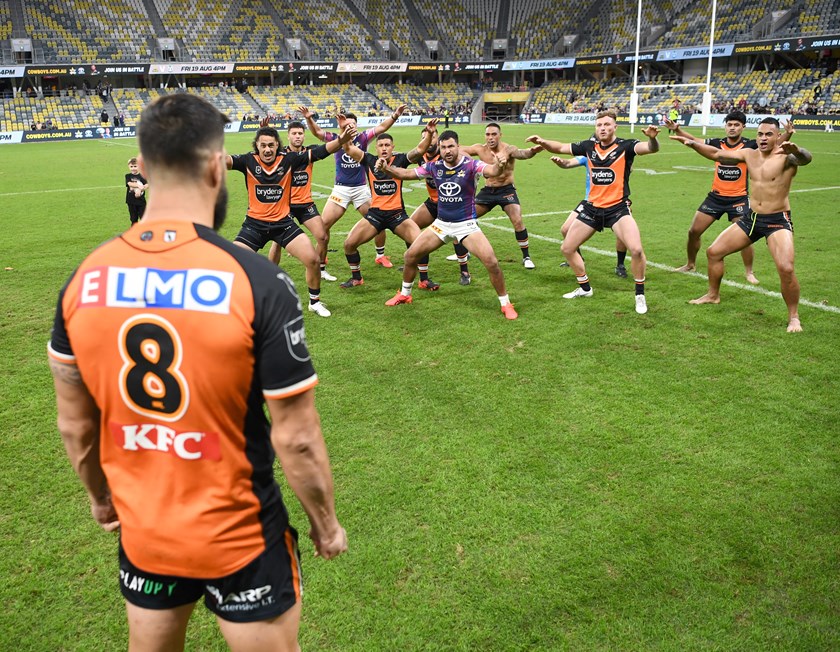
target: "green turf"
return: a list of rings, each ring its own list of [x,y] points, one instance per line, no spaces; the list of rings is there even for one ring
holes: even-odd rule
[[[583,194],[583,172],[556,169],[544,154],[515,168],[536,270],[524,271],[509,223],[498,208],[482,223],[500,258],[520,320],[504,321],[485,271],[473,260],[474,285],[461,288],[448,246],[431,260],[431,276],[443,286],[434,295],[415,290],[415,304],[391,309],[382,305],[399,287],[399,272],[374,266],[372,245],[363,247],[364,286],[348,292],[326,283],[322,297],[334,314],[327,320],[306,313],[307,337],[321,381],[316,394],[334,470],[339,515],[349,534],[350,553],[332,562],[311,559],[312,545],[303,543],[306,590],[301,640],[306,650],[834,650],[840,648],[840,508],[837,352],[840,341],[840,267],[836,246],[840,141],[818,132],[799,132],[794,140],[814,152],[814,164],[799,170],[792,197],[804,334],[786,335],[786,310],[778,292],[778,278],[763,242],[755,248],[759,292],[745,287],[739,257],[730,258],[720,306],[689,306],[687,301],[705,292],[705,278],[668,271],[684,262],[687,225],[711,183],[711,162],[666,139],[658,155],[636,158],[632,199],[648,259],[648,315],[634,314],[632,280],[615,278],[612,235],[596,235],[585,252],[595,297],[568,303],[560,297],[576,285],[568,269],[560,268],[559,227]],[[0,650],[108,650],[125,648],[127,626],[117,586],[115,539],[97,528],[59,440],[45,351],[58,288],[90,249],[128,226],[122,183],[133,141],[96,141],[0,147],[0,264],[0,432]],[[566,141],[588,137],[589,127],[505,126],[503,138],[520,146],[531,132]],[[188,650],[224,649],[212,617],[199,607],[188,635]],[[233,237],[244,213],[246,195],[241,175],[231,172],[228,237]],[[348,274],[340,244],[357,217],[350,213],[334,228],[330,268],[342,281]],[[331,185],[332,162],[316,165],[316,190],[325,194]],[[395,129],[398,149],[409,149],[419,138],[419,129]],[[406,203],[414,207],[426,197],[421,184],[407,183]],[[459,127],[464,144],[483,140],[481,126]],[[250,136],[229,136],[231,153],[248,151]],[[305,516],[287,489],[293,521],[305,532]],[[302,287],[303,268],[286,256],[282,263]],[[405,245],[389,235],[388,252],[397,261]],[[704,249],[724,225],[715,224],[704,239]]]

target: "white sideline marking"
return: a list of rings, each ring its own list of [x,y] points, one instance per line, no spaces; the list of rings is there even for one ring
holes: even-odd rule
[[[123,188],[126,186],[120,185],[115,186],[85,187],[81,188],[49,189],[27,191],[0,193],[0,197],[15,196],[49,193],[72,192],[102,190],[119,188]]]
[[[727,286],[768,296],[781,299],[781,293],[765,289],[761,287],[736,282],[724,278],[721,283]],[[840,314],[840,307],[811,301],[801,298],[799,304],[825,311]],[[607,251],[587,246],[581,246],[582,250],[603,256],[614,257],[615,251]],[[529,232],[529,237],[559,245],[562,241],[558,239]],[[671,272],[675,272],[677,268],[647,260],[647,266]],[[515,232],[513,228],[494,224],[487,224],[488,227],[511,233]],[[680,272],[686,275],[708,280],[708,276],[698,272]],[[486,218],[480,218],[479,223],[486,222]],[[564,213],[554,213],[560,215]]]

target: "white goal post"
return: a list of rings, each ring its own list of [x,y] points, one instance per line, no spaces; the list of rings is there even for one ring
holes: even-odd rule
[[[711,101],[711,75],[713,58],[717,0],[712,0],[712,13],[709,36],[707,74],[705,83],[644,84],[638,85],[640,37],[642,10],[642,0],[638,0],[637,7],[637,21],[633,83],[633,90],[630,97],[629,120],[632,134],[635,130],[635,126],[638,121],[638,108],[639,98],[638,89],[647,89],[669,87],[704,87],[701,109],[702,113],[701,122],[703,135],[706,135],[706,129],[710,123]]]

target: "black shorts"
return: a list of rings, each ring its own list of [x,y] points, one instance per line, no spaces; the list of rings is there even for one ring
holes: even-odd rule
[[[161,575],[146,572],[134,566],[119,545],[120,589],[126,601],[141,608],[157,610],[170,609],[193,603],[203,596],[206,607],[222,619],[237,622],[253,622],[270,619],[285,612],[299,601],[302,594],[298,533],[290,525],[284,534],[273,547],[269,548],[243,568],[227,576],[219,578],[200,579]]]
[[[276,222],[270,222],[259,220],[246,216],[239,232],[234,241],[242,242],[255,251],[259,251],[270,241],[276,241],[280,246],[285,247],[303,232],[293,220],[288,216]]]
[[[483,206],[487,206],[491,209],[496,206],[519,205],[520,203],[514,184],[507,184],[509,185],[494,187],[485,185],[475,197],[475,203]]]
[[[433,201],[431,198],[427,198],[424,203],[425,206],[433,218],[437,220],[438,212],[438,202]]]
[[[404,210],[384,211],[371,207],[364,219],[376,228],[377,232],[380,232],[387,228],[394,232],[398,226],[410,219]]]
[[[131,224],[137,223],[143,216],[145,211],[146,205],[145,203],[141,204],[127,204]]]
[[[588,201],[581,204],[582,211],[578,211],[577,219],[599,232],[607,228],[611,228],[624,216],[632,216],[629,201],[622,201],[615,205],[604,209],[596,208]]]
[[[304,224],[308,220],[320,216],[317,206],[312,202],[305,204],[291,204],[291,214],[300,224]]]
[[[710,216],[717,220],[725,213],[730,221],[749,215],[749,203],[748,196],[730,197],[726,197],[710,192],[696,211]]]
[[[780,230],[786,230],[792,233],[793,229],[790,212],[786,211],[772,214],[761,214],[751,213],[747,216],[742,217],[736,223],[745,233],[753,243],[763,238],[767,238],[774,233]]]

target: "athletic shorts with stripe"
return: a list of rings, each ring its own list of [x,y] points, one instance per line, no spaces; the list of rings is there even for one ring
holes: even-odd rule
[[[302,587],[297,532],[290,525],[278,542],[241,569],[225,577],[210,579],[197,579],[148,573],[133,565],[120,544],[119,549],[120,590],[127,602],[142,608],[156,610],[171,609],[196,602],[203,596],[206,607],[220,618],[235,622],[253,622],[271,619],[285,612],[301,599]]]
[[[714,193],[709,193],[697,210],[699,212],[708,215],[716,220],[720,219],[723,214],[727,214],[729,221],[734,220],[749,215],[749,201],[748,196],[732,197],[727,197]]]
[[[276,222],[271,222],[255,219],[247,216],[234,240],[245,244],[255,251],[259,251],[270,241],[276,241],[280,246],[285,247],[303,232],[290,217],[286,217]]]
[[[768,214],[761,214],[753,213],[740,219],[736,224],[740,227],[753,243],[763,238],[765,238],[780,230],[785,230],[793,232],[792,220],[790,212],[785,211],[783,212]]]

